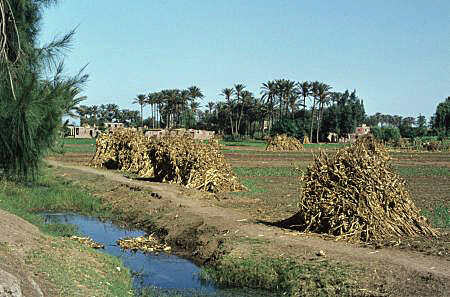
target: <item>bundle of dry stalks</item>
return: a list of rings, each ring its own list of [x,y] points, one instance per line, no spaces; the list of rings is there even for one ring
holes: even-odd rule
[[[303,144],[310,144],[310,141],[308,136],[306,134],[303,139]]]
[[[124,238],[117,240],[117,244],[123,249],[128,249],[134,251],[141,251],[149,253],[150,252],[171,252],[171,247],[166,244],[159,242],[157,238],[152,235],[148,235],[134,238]]]
[[[338,239],[345,238],[367,242],[383,240],[395,236],[437,235],[437,231],[430,227],[425,218],[420,215],[420,211],[413,203],[408,192],[405,187],[405,181],[394,172],[390,165],[390,158],[384,146],[380,144],[370,135],[359,139],[352,146],[341,149],[332,157],[321,152],[315,159],[314,163],[308,167],[306,173],[302,178],[304,184],[299,202],[300,208],[299,212],[291,218],[281,222],[282,225],[303,231],[332,235]]]
[[[191,188],[212,192],[240,191],[245,189],[236,176],[220,151],[219,144],[215,141],[204,143],[185,136],[167,136],[160,138],[145,137],[142,133],[123,129],[117,129],[98,136],[95,156],[91,162],[91,166],[118,169],[154,179],[156,181],[181,184]]]
[[[303,144],[297,139],[293,137],[289,137],[285,134],[280,134],[282,135],[277,135],[268,139],[267,145],[266,148],[267,151],[300,151],[304,149]]]
[[[118,128],[101,134],[96,138],[96,151],[90,165],[96,167],[104,167],[108,169],[120,169],[128,164],[132,163],[131,148],[131,144],[134,139],[144,138],[144,135],[140,132],[129,129]]]

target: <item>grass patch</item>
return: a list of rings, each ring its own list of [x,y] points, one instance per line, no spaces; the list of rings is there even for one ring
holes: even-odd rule
[[[235,192],[231,193],[234,195],[251,195],[263,193],[267,192],[267,189],[266,189],[262,187],[263,181],[259,179],[252,178],[248,178],[246,179],[242,179],[241,182],[248,190],[249,191]]]
[[[225,146],[238,146],[257,147],[266,147],[266,142],[263,140],[248,140],[244,141],[220,141],[220,145],[221,144]]]
[[[330,148],[337,149],[349,146],[349,144],[341,143],[313,143],[309,144],[304,144],[304,148],[307,149],[314,149],[323,148],[321,149]]]
[[[62,154],[63,153],[95,153],[96,148],[95,145],[80,145],[74,146],[76,145],[67,146],[69,145],[64,145]]]
[[[450,176],[450,168],[446,167],[428,166],[396,166],[394,167],[399,175],[406,176]]]
[[[441,228],[450,229],[450,220],[449,207],[442,204],[437,206],[432,210],[431,211],[427,210],[422,210],[423,215],[429,219],[431,223],[434,227]]]
[[[54,212],[71,211],[86,215],[106,217],[110,217],[111,213],[102,204],[101,200],[93,196],[78,186],[62,178],[54,176],[48,168],[43,170],[43,174],[39,177],[37,181],[31,184],[20,184],[4,180],[0,180],[0,207],[10,212],[28,219],[34,217],[33,212],[45,211]],[[32,219],[30,221],[35,224],[38,223]]]
[[[237,176],[267,176],[282,177],[293,176],[297,176],[300,174],[292,167],[235,167],[234,166],[233,171]]]
[[[252,150],[227,149],[220,150],[224,153],[232,153],[248,155],[260,156],[271,157],[306,157],[312,158],[312,156],[310,152],[297,151],[289,152],[274,152],[270,151]]]
[[[85,139],[69,138],[65,138],[61,141],[65,144],[80,144],[78,145],[87,144],[91,144],[95,145],[96,141],[96,139],[95,138]]]
[[[51,244],[51,249],[38,249],[29,253],[26,258],[26,262],[37,268],[34,272],[40,274],[44,274],[51,282],[56,287],[58,296],[102,296],[106,297],[125,296],[133,296],[133,291],[130,280],[131,278],[130,272],[124,268],[118,258],[94,251],[94,250],[83,246],[78,243],[67,240],[63,241],[59,240],[54,240]]]
[[[290,259],[282,258],[262,258],[254,255],[244,259],[237,259],[226,255],[217,266],[204,269],[200,276],[206,280],[212,280],[222,287],[234,287],[255,288],[277,293],[284,296],[351,296],[356,283],[350,270],[348,266],[334,265],[327,261],[315,262],[300,264]]]

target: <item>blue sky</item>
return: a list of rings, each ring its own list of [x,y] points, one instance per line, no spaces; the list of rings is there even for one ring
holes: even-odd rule
[[[263,0],[202,0],[135,0],[127,2],[99,0],[62,0],[58,5],[44,11],[41,39],[43,43],[78,26],[74,43],[66,58],[66,71],[73,74],[87,63],[90,78],[84,92],[88,97],[84,104],[116,103],[122,108],[139,109],[130,103],[137,94],[157,91],[167,88],[185,88],[197,84],[206,96],[202,103],[220,100],[220,90],[242,82],[251,91],[259,95],[261,84],[269,80],[283,78],[299,81],[318,80],[330,84],[334,91],[357,90],[358,97],[363,98],[367,115],[377,112],[416,117],[420,112],[429,118],[435,110],[438,103],[450,95],[450,1],[444,0],[339,1]]]

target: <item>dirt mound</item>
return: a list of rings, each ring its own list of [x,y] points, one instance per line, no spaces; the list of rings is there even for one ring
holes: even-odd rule
[[[116,129],[98,137],[95,155],[90,164],[95,167],[105,167],[109,169],[118,169],[139,175],[143,177],[148,177],[160,182],[177,183],[188,187],[211,192],[218,192],[239,191],[245,189],[234,174],[230,166],[226,161],[216,141],[205,143],[181,135],[158,138],[145,137],[142,133],[126,129]]]
[[[290,137],[285,134],[281,134],[268,139],[267,145],[266,148],[267,151],[300,151],[304,149],[303,144],[297,139],[293,137]]]
[[[300,208],[299,212],[291,218],[281,222],[282,225],[303,231],[308,231],[336,236],[337,239],[346,238],[365,241],[375,241],[382,240],[395,236],[413,236],[418,235],[433,236],[437,235],[437,231],[431,228],[412,201],[408,192],[405,187],[405,181],[394,172],[390,164],[390,158],[385,148],[372,137],[368,136],[359,139],[352,146],[341,149],[334,155],[327,155],[322,152],[316,157],[313,164],[308,167],[306,173],[301,179],[304,184],[299,202]]]

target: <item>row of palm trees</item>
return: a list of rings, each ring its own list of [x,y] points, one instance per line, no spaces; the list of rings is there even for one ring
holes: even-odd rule
[[[152,127],[157,128],[161,127],[161,123],[164,122],[167,129],[168,128],[186,126],[189,116],[195,119],[195,115],[200,105],[196,100],[203,98],[204,96],[201,90],[196,86],[192,86],[184,90],[174,89],[167,89],[156,92],[149,93],[148,95],[140,94],[133,100],[133,104],[137,104],[140,106],[141,116],[141,126],[143,126],[143,110],[146,105],[150,105],[151,109],[151,115]]]
[[[149,106],[151,110],[151,115],[146,121],[146,125],[153,128],[195,127],[202,128],[211,128],[234,135],[248,134],[250,132],[271,130],[274,124],[283,120],[291,120],[297,122],[304,134],[308,134],[312,142],[315,131],[315,141],[319,141],[319,133],[329,131],[330,119],[329,111],[333,111],[334,123],[333,132],[339,132],[339,123],[346,119],[340,116],[344,112],[345,100],[355,94],[333,92],[328,84],[317,81],[306,81],[298,82],[285,79],[269,80],[261,85],[260,96],[256,96],[246,88],[244,84],[238,83],[230,87],[222,89],[220,93],[223,99],[207,103],[205,112],[199,110],[200,106],[198,100],[204,97],[202,91],[196,86],[192,86],[186,89],[167,89],[147,94],[139,94],[132,101],[140,106],[140,125],[144,127],[144,107]],[[324,110],[327,110],[325,123],[324,121]],[[342,131],[350,130],[347,126]]]
[[[80,125],[88,124],[92,126],[102,126],[106,122],[116,122],[127,123],[132,126],[141,123],[141,118],[138,111],[126,109],[120,109],[118,105],[109,103],[111,104],[94,105],[90,106],[84,105],[80,105],[76,108],[74,113],[70,113],[69,116],[75,117],[80,119]]]
[[[306,115],[307,99],[311,100],[311,112],[312,112],[310,128],[310,140],[313,137],[314,123],[316,123],[316,139],[319,139],[320,124],[323,117],[323,111],[325,106],[331,102],[332,96],[331,87],[327,84],[318,81],[310,82],[309,81],[297,82],[291,80],[281,79],[265,82],[263,83],[261,89],[262,98],[265,99],[269,110],[270,126],[273,125],[273,122],[289,115],[289,111],[293,120],[296,112],[299,107],[303,108],[303,115]],[[278,104],[277,112],[275,112],[275,108]]]

